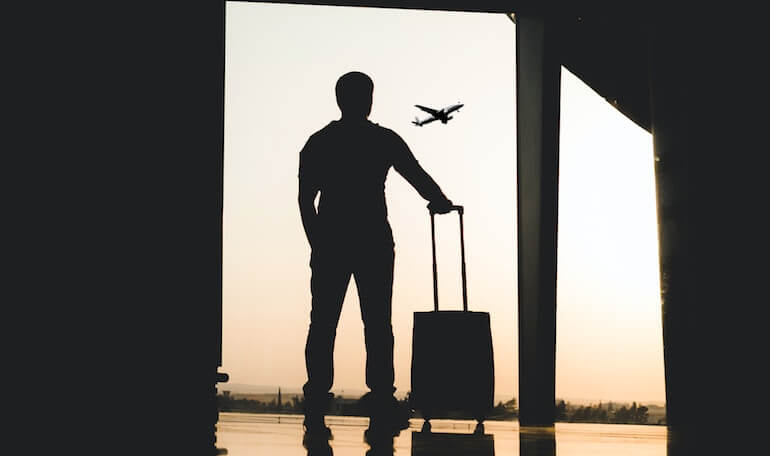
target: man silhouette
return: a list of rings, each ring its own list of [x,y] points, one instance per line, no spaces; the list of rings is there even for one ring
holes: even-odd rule
[[[303,226],[312,250],[310,266],[312,271],[311,285],[312,307],[305,354],[308,379],[303,388],[305,400],[305,427],[308,432],[329,432],[323,421],[328,408],[333,378],[333,350],[342,304],[352,274],[356,282],[365,334],[367,402],[372,420],[391,428],[403,428],[405,419],[394,398],[393,337],[391,322],[391,305],[394,259],[394,242],[387,216],[384,186],[388,171],[393,166],[429,203],[428,208],[437,213],[447,213],[453,206],[432,178],[424,171],[399,135],[368,120],[372,105],[373,81],[362,72],[350,72],[340,77],[335,88],[341,119],[333,121],[310,137],[299,155],[299,205]],[[321,192],[317,210],[313,201]]]

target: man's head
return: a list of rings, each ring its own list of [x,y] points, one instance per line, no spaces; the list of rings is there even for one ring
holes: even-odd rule
[[[337,103],[344,117],[349,118],[367,118],[371,111],[373,88],[373,82],[370,77],[363,73],[354,71],[345,74],[338,79],[335,88]]]

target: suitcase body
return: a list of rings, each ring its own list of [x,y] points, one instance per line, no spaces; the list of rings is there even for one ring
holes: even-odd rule
[[[421,411],[426,421],[435,416],[444,416],[449,412],[462,412],[482,423],[493,406],[494,386],[494,366],[489,314],[485,312],[453,311],[414,312],[411,388],[410,397],[414,408]]]
[[[438,311],[437,280],[435,257],[435,232],[432,213],[434,273],[434,311],[414,313],[410,403],[413,408],[420,411],[426,420],[438,416],[446,416],[450,412],[460,412],[461,416],[473,418],[482,423],[494,405],[494,374],[493,351],[489,314],[485,312],[472,312],[467,310],[467,295],[465,279],[464,242],[462,234],[462,206],[457,206],[460,216],[464,311]]]

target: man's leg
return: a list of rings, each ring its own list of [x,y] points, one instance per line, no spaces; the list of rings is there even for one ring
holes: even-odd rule
[[[361,255],[354,270],[354,276],[358,290],[364,328],[367,357],[366,364],[366,383],[371,391],[365,401],[372,419],[385,418],[391,426],[398,422],[400,426],[404,421],[405,416],[398,416],[397,404],[394,397],[394,369],[393,360],[394,340],[391,319],[394,255],[392,244],[387,247]]]
[[[323,427],[323,417],[328,409],[334,372],[333,365],[333,353],[337,327],[345,294],[347,289],[351,273],[349,268],[337,257],[330,255],[326,258],[322,255],[314,254],[311,264],[312,273],[311,282],[312,304],[310,323],[305,350],[306,364],[308,380],[303,387],[305,404],[305,427]]]
[[[364,329],[367,358],[366,363],[366,384],[374,394],[391,396],[394,391],[393,342],[394,341],[391,320],[394,255],[392,248],[387,248],[364,255],[357,261],[354,276],[358,292]]]

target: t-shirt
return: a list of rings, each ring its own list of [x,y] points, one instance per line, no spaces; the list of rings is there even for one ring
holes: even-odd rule
[[[318,206],[318,225],[324,232],[345,235],[380,232],[385,228],[389,232],[385,194],[385,180],[391,167],[401,174],[427,201],[439,201],[445,197],[438,186],[420,165],[402,138],[393,131],[366,120],[357,122],[333,121],[310,137],[300,153],[299,166],[299,177],[301,184],[314,195],[319,190],[321,194]]]

